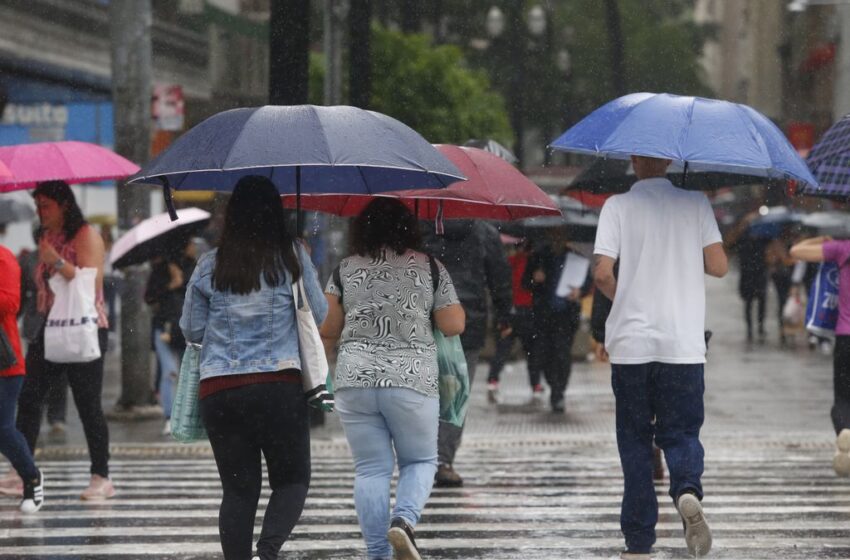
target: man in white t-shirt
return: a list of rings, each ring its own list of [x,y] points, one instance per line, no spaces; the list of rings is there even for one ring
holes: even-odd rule
[[[593,274],[598,289],[614,302],[606,324],[605,346],[612,365],[612,384],[616,401],[616,431],[625,484],[620,523],[627,543],[623,558],[647,558],[654,542],[658,508],[653,481],[653,439],[664,452],[670,474],[670,493],[685,523],[685,539],[690,553],[701,557],[711,548],[711,535],[700,504],[703,496],[701,484],[704,453],[698,435],[704,419],[705,299],[704,273],[722,278],[729,267],[713,212],[705,194],[678,189],[665,177],[669,160],[632,155],[632,161],[638,180],[628,193],[611,197],[602,208],[595,245]],[[618,276],[614,276],[614,265],[619,261]]]

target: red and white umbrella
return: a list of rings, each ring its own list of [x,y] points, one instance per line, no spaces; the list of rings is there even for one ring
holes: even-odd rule
[[[139,167],[128,160],[108,149],[92,143],[73,141],[24,144],[0,147],[0,161],[7,169],[9,173],[5,176],[0,168],[0,193],[34,188],[40,181],[61,180],[71,184],[96,182],[106,180],[123,179],[139,171]]]

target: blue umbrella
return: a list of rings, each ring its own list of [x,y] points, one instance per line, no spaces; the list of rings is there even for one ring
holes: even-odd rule
[[[772,239],[780,236],[785,228],[790,225],[803,222],[804,215],[803,214],[784,206],[776,206],[774,207],[764,207],[759,211],[760,216],[753,221],[748,228],[746,233],[751,237],[766,239]]]
[[[806,185],[803,190],[803,194],[825,198],[846,199],[850,198],[850,115],[846,115],[830,127],[810,152],[807,158],[807,163],[813,174],[818,179],[819,185]]]
[[[702,98],[650,93],[634,93],[614,100],[594,111],[553,142],[551,147],[557,150],[621,159],[636,155],[669,159],[683,166],[684,170],[731,173],[771,178],[793,178],[813,185],[818,183],[783,134],[769,119],[746,105]]]
[[[465,178],[455,166],[415,131],[398,121],[380,113],[345,106],[329,107],[302,105],[234,109],[214,115],[191,129],[128,181],[132,183],[150,183],[163,185],[169,212],[173,206],[170,195],[171,189],[231,191],[239,179],[247,175],[262,175],[271,179],[281,194],[322,193],[349,194],[369,194],[401,189],[441,188]]]

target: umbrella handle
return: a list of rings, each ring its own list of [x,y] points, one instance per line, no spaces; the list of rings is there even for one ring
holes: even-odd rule
[[[163,186],[163,192],[165,205],[170,217],[171,221],[176,221],[178,217],[172,196],[170,184],[167,176],[162,176],[161,178]]]
[[[301,165],[295,167],[296,179],[296,237],[300,238],[303,231],[303,218],[301,208]]]
[[[687,176],[688,172],[688,163],[686,160],[684,163],[681,187],[682,189],[686,189]]]

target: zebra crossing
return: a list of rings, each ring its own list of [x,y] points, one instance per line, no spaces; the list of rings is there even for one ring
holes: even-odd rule
[[[533,441],[509,439],[469,442],[456,465],[468,482],[461,489],[434,489],[416,534],[424,559],[548,560],[564,558],[615,559],[623,543],[619,531],[620,469],[613,441]],[[88,481],[88,462],[81,457],[41,461],[47,480],[45,506],[39,514],[26,516],[17,511],[15,500],[0,500],[0,559],[183,559],[220,558],[217,523],[220,489],[213,458],[203,451],[187,457],[159,452],[150,458],[129,456],[112,460],[112,472],[119,496],[103,504],[82,503],[77,497]],[[720,440],[707,451],[705,508],[714,533],[713,558],[850,558],[850,480],[837,478],[829,467],[829,449],[825,447],[739,445],[727,450]],[[353,506],[353,469],[343,442],[314,446],[312,486],[302,519],[282,551],[281,558],[334,560],[363,558],[364,550]],[[666,485],[657,486],[661,512],[655,558],[687,558],[681,523],[666,494]]]

